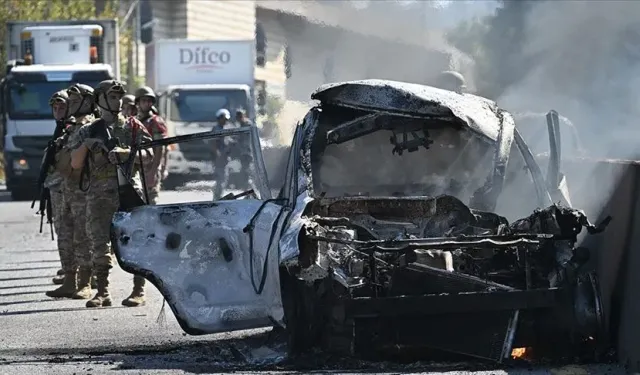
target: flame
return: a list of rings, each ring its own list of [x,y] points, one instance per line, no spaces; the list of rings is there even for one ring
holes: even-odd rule
[[[523,347],[524,348],[513,348],[511,354],[512,358],[516,359],[523,358],[527,351],[527,349]]]

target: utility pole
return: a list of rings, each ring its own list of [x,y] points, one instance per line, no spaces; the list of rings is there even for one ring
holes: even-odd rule
[[[140,58],[139,54],[140,47],[139,49],[141,38],[141,1],[137,1],[136,9],[135,28],[135,76],[136,78],[140,76],[140,71],[139,62]]]

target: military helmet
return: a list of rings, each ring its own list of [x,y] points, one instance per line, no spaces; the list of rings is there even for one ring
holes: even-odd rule
[[[126,105],[135,105],[135,99],[134,95],[128,94],[123,97],[123,106]]]
[[[467,86],[463,75],[458,72],[454,71],[444,71],[439,74],[437,82],[438,86],[444,89],[451,90],[460,90]]]
[[[76,94],[84,97],[89,96],[93,96],[94,90],[93,88],[85,84],[76,83],[68,88],[67,92],[71,94]]]
[[[136,103],[143,97],[148,97],[152,99],[153,103],[155,103],[156,99],[156,95],[152,88],[151,88],[147,86],[143,86],[136,90],[135,95],[135,99]]]
[[[62,90],[55,92],[51,97],[49,101],[49,105],[52,106],[54,103],[59,102],[67,102],[69,98],[68,94],[66,90]]]
[[[94,90],[94,97],[97,101],[98,97],[102,94],[106,95],[107,93],[111,92],[115,92],[125,94],[126,92],[123,82],[116,80],[104,80],[98,84],[98,85]]]

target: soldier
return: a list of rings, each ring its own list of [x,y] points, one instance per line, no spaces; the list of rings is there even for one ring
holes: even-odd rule
[[[247,117],[246,114],[245,110],[239,107],[236,111],[236,122],[238,126],[244,126],[251,125],[251,123]]]
[[[112,302],[109,290],[109,274],[113,264],[113,258],[110,246],[110,230],[111,220],[119,205],[119,188],[117,166],[130,160],[130,145],[152,140],[142,124],[133,117],[126,119],[120,113],[125,90],[121,81],[107,80],[100,83],[94,90],[94,101],[101,110],[101,117],[90,124],[82,126],[69,140],[69,147],[72,151],[71,156],[72,169],[81,170],[88,175],[89,185],[87,192],[87,233],[91,246],[93,262],[93,269],[97,279],[97,292],[93,298],[87,302],[86,307],[111,306]],[[143,150],[143,160],[139,160],[137,155],[133,157],[134,165],[132,173],[134,184],[140,181],[137,172],[140,162],[146,162],[152,158],[153,154],[151,150]]]
[[[442,71],[439,75],[434,86],[446,90],[453,91],[459,93],[464,93],[466,90],[466,83],[464,77],[459,72],[453,71]]]
[[[233,140],[228,137],[221,139],[215,139],[210,141],[213,169],[213,179],[214,183],[213,198],[214,200],[221,199],[223,191],[227,184],[227,177],[226,169],[228,158],[227,147]],[[233,123],[230,123],[231,116],[229,110],[222,108],[217,111],[216,116],[216,123],[212,130],[220,130],[228,128]]]
[[[156,96],[154,92],[150,87],[145,86],[136,90],[135,101],[138,107],[138,113],[137,117],[144,126],[153,139],[159,139],[166,138],[168,134],[167,128],[162,117],[156,114],[154,110],[154,105],[156,101]],[[160,189],[160,184],[165,172],[167,153],[164,146],[153,148],[154,157],[150,164],[143,165],[145,176],[145,181],[149,198],[149,204],[156,204]]]
[[[164,120],[154,112],[154,105],[156,101],[156,96],[153,90],[149,87],[145,86],[138,89],[135,94],[135,104],[137,104],[139,110],[137,116],[153,139],[159,139],[167,137],[167,130]],[[160,189],[161,180],[163,179],[165,171],[167,151],[165,147],[161,146],[153,149],[153,158],[150,163],[143,164],[145,183],[149,200],[148,204],[156,204]],[[143,276],[134,275],[133,282],[133,290],[129,297],[122,301],[122,305],[130,307],[137,307],[145,304],[145,287],[146,281]]]
[[[134,96],[130,94],[123,96],[122,114],[126,117],[134,116],[138,115],[137,114],[136,100]]]
[[[70,289],[60,291],[67,297],[78,299],[87,299],[91,298],[92,280],[92,262],[91,247],[86,231],[86,193],[83,189],[79,171],[71,169],[71,151],[68,146],[69,138],[81,127],[94,121],[95,119],[94,113],[96,109],[93,98],[93,88],[83,84],[75,84],[67,89],[69,96],[69,110],[76,120],[65,129],[65,134],[56,142],[61,146],[61,150],[58,154],[57,169],[64,177],[62,184],[63,198],[63,206],[61,210],[62,220],[60,237],[64,237],[65,246],[72,249],[78,267],[77,274],[74,272],[68,276],[74,279],[67,284],[69,289],[75,284],[74,290],[69,294]]]
[[[234,174],[234,183],[233,184],[236,188],[249,189],[253,184],[250,171],[252,158],[250,138],[245,136],[237,136],[237,139],[241,145],[236,145],[231,151],[234,155],[231,156],[240,160],[241,166],[240,172]],[[236,115],[235,120],[237,127],[251,126],[252,122],[247,118],[245,109],[238,108],[235,113]],[[229,176],[229,181],[231,182],[233,176]]]
[[[70,249],[64,249],[64,243],[60,241],[59,218],[60,214],[58,211],[62,205],[62,193],[61,188],[62,176],[52,167],[48,172],[47,176],[44,183],[44,187],[49,189],[52,209],[54,226],[55,230],[58,235],[57,242],[62,269],[58,271],[56,276],[52,280],[54,284],[63,284],[65,273],[70,272],[74,265],[73,256],[69,254]],[[69,113],[68,108],[68,94],[64,89],[53,94],[49,102],[57,126],[64,126],[64,123],[67,119]],[[56,296],[56,290],[47,292],[47,296],[52,293]]]

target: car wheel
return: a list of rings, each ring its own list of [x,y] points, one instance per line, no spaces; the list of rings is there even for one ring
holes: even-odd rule
[[[179,177],[170,175],[167,178],[162,181],[162,185],[161,185],[163,190],[175,190],[179,187],[183,185],[183,179]]]
[[[322,332],[325,322],[323,309],[320,301],[322,296],[318,294],[318,289],[316,285],[308,286],[302,281],[289,274],[287,270],[283,268],[280,273],[281,279],[282,298],[285,317],[288,350],[290,355],[295,356],[302,354],[321,344]]]
[[[18,189],[10,191],[12,201],[30,201],[37,198],[35,193],[30,189]]]

